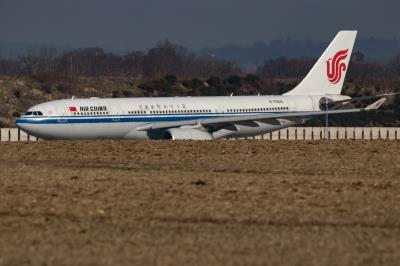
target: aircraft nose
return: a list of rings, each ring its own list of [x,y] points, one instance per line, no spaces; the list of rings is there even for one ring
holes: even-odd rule
[[[16,126],[19,127],[21,123],[20,124],[21,119],[20,118],[16,120]]]
[[[29,133],[29,128],[28,130],[27,124],[23,123],[22,122],[22,118],[21,120],[20,118],[16,120],[16,126],[20,129],[28,133]]]

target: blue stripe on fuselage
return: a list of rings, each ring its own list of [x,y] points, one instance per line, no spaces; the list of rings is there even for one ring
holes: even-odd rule
[[[70,124],[93,123],[110,123],[133,122],[165,122],[180,121],[197,119],[212,118],[221,117],[219,116],[157,116],[133,117],[115,116],[107,117],[76,117],[42,118],[21,118],[16,121],[17,124]]]
[[[187,115],[183,114],[179,115],[135,115],[105,116],[89,117],[91,116],[61,116],[31,117],[33,118],[22,117],[15,122],[18,124],[70,124],[93,123],[112,123],[135,122],[166,122],[181,121],[199,119],[215,118],[226,117],[233,117],[236,115],[239,117],[245,115],[252,115],[267,114],[271,112],[262,113],[219,113],[204,115]],[[279,112],[274,112],[275,115]]]

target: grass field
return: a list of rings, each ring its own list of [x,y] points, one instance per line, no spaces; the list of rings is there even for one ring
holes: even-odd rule
[[[0,143],[0,265],[382,265],[400,265],[400,142],[396,141],[273,141],[219,141],[189,142],[152,141],[134,142],[128,141]]]

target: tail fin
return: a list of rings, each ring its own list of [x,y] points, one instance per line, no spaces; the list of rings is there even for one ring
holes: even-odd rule
[[[307,75],[301,82],[301,83],[292,90],[286,93],[285,95],[317,95],[334,94],[339,95],[341,92],[344,80],[346,74],[353,48],[357,32],[358,31],[340,31]]]

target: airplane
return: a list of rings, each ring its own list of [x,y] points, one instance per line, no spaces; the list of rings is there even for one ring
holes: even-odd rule
[[[73,99],[56,100],[40,104],[32,107],[16,121],[17,127],[35,137],[52,140],[107,139],[161,139],[184,140],[212,140],[224,138],[236,138],[249,137],[263,134],[304,123],[314,118],[322,115],[345,114],[375,110],[379,108],[391,94],[352,98],[341,94],[342,88],[356,37],[358,31],[340,31],[304,79],[295,88],[282,95],[258,96],[176,97],[103,98]],[[365,108],[344,109],[345,105],[350,102],[367,100],[373,98],[380,98]]]

